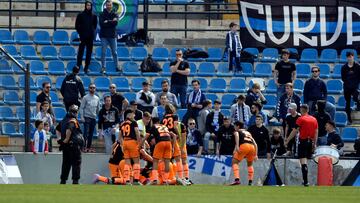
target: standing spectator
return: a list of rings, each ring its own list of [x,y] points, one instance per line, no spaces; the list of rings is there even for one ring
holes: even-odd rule
[[[100,109],[100,101],[99,96],[95,95],[96,87],[94,83],[89,84],[89,94],[85,95],[82,100],[81,102],[80,111],[81,121],[82,121],[84,125],[84,129],[83,133],[85,140],[85,148],[86,146],[85,152],[95,152],[94,149],[91,149],[92,141],[93,136],[96,124],[96,118],[99,113]]]
[[[188,79],[187,79],[190,73],[189,63],[183,60],[183,54],[181,50],[176,50],[176,60],[170,63],[171,73],[172,71],[171,80],[171,90],[170,88],[171,93],[175,94],[176,97],[180,96],[181,108],[186,108],[186,95],[188,83]]]
[[[150,84],[146,81],[145,81],[142,83],[143,89],[139,91],[136,95],[136,101],[139,106],[138,105],[139,110],[144,111],[142,112],[147,112],[151,113],[155,105],[155,96],[150,90]]]
[[[343,151],[342,148],[344,145],[344,143],[341,137],[336,131],[336,125],[334,121],[328,120],[330,121],[327,121],[325,126],[327,134],[326,136],[327,138],[327,143],[326,145],[330,146],[339,150],[339,151],[341,155]]]
[[[86,48],[86,55],[84,71],[86,73],[88,73],[88,70],[91,59],[91,56],[93,48],[93,43],[95,36],[95,32],[97,25],[97,17],[92,11],[92,1],[88,0],[85,3],[85,7],[84,11],[78,14],[76,20],[75,24],[75,28],[78,33],[80,37],[80,43],[78,51],[77,60],[77,67],[81,67],[85,46]]]
[[[42,83],[42,91],[38,96],[37,94],[36,101],[36,112],[38,112],[42,109],[40,107],[43,102],[46,101],[48,102],[49,106],[49,113],[52,114],[52,109],[51,102],[50,91],[51,87],[50,82],[46,81]]]
[[[174,106],[174,107],[178,107],[178,102],[177,98],[174,94],[169,91],[169,82],[168,80],[164,80],[161,82],[162,90],[162,91],[156,94],[156,102],[159,106],[161,102],[161,97],[162,95],[166,95],[168,102]]]
[[[309,114],[314,115],[316,102],[319,100],[327,100],[327,89],[326,85],[324,81],[320,79],[319,74],[320,76],[320,68],[316,66],[312,66],[312,78],[309,79],[305,82],[303,94],[304,99],[304,103],[308,105],[309,109]],[[330,115],[333,120],[334,118],[336,109],[334,105],[327,101],[326,106],[326,110]]]
[[[266,159],[271,159],[271,145],[270,140],[269,133],[267,129],[263,124],[263,118],[261,115],[257,115],[256,118],[256,124],[249,127],[248,130],[251,134],[257,144],[258,148],[258,156],[265,156],[268,158]]]
[[[187,123],[187,119],[190,118],[197,118],[198,115],[200,110],[203,108],[203,103],[206,99],[205,94],[204,95],[200,88],[200,81],[195,79],[195,80],[192,81],[193,91],[187,96],[186,101],[187,107],[187,111],[183,119],[183,123]]]
[[[260,115],[263,119],[263,125],[267,126],[268,125],[268,121],[267,116],[262,110],[262,105],[260,103],[256,102],[254,102],[251,106],[251,112],[252,114],[249,120],[248,125],[249,126],[255,125],[256,123],[256,116]]]
[[[350,101],[351,103],[351,96],[353,99],[357,104],[357,110],[360,110],[359,92],[358,91],[360,79],[360,67],[359,63],[355,62],[354,59],[354,53],[352,52],[347,52],[346,55],[347,59],[347,63],[342,66],[341,73],[341,78],[343,82],[344,95],[346,103],[345,110],[347,114],[348,120],[350,124],[352,123],[351,112]]]
[[[107,154],[111,153],[111,147],[114,142],[115,142],[116,136],[115,137],[116,128],[118,128],[119,122],[120,121],[119,116],[118,109],[112,105],[111,97],[109,96],[105,96],[104,99],[104,104],[102,108],[99,113],[98,120],[98,124],[99,136],[103,137],[105,142],[105,151]]]
[[[79,71],[80,70],[78,66],[74,66],[72,70],[72,73],[68,74],[64,79],[62,83],[60,91],[63,97],[64,104],[67,111],[68,111],[70,106],[74,104],[79,107],[80,106],[80,102],[79,100],[85,95],[85,91],[82,80],[81,79],[78,75]],[[79,94],[80,92],[80,96],[79,98]]]
[[[136,120],[140,120],[143,116],[143,112],[137,108],[137,104],[136,101],[131,101],[130,104],[130,109],[135,112],[135,116],[134,119]],[[126,117],[124,114],[124,121]]]
[[[236,69],[235,67],[235,72],[241,72],[242,70],[240,63],[240,58],[241,54],[242,46],[240,39],[240,37],[237,31],[238,27],[238,25],[233,22],[231,22],[229,26],[230,30],[227,34],[226,37],[226,50],[228,53],[229,67],[229,71],[232,71],[233,69],[233,62],[235,59],[235,63]]]
[[[317,111],[315,112],[314,116],[316,119],[318,123],[318,135],[317,146],[327,145],[327,139],[326,134],[327,134],[325,125],[326,125],[327,122],[331,120],[331,118],[329,114],[325,111],[326,101],[322,100],[318,100],[316,106]]]
[[[42,102],[40,107],[41,109],[41,111],[37,113],[36,118],[36,119],[41,120],[44,122],[46,122],[51,126],[49,127],[53,127],[53,116],[51,116],[49,109],[49,102],[47,101],[43,101],[45,102]]]
[[[123,115],[129,104],[128,100],[120,93],[116,91],[117,86],[115,84],[111,84],[109,88],[110,89],[110,93],[111,97],[112,105],[118,109],[119,113],[120,122],[124,120]]]
[[[301,103],[301,98],[294,92],[292,83],[288,83],[285,85],[285,89],[286,93],[283,94],[280,98],[278,102],[276,110],[278,119],[283,125],[285,128],[285,124],[284,121],[288,112],[289,104],[291,103],[295,103],[299,108]]]
[[[50,126],[48,122],[44,122],[44,130],[46,135],[46,139],[48,143],[48,151],[51,152],[52,152],[52,133],[50,131]]]
[[[160,105],[157,106],[153,108],[152,115],[151,113],[152,117],[157,117],[161,120],[162,120],[165,114],[165,105],[169,103],[168,99],[166,95],[166,94],[162,95],[161,94]]]
[[[208,149],[209,147],[209,140],[211,139],[215,141],[218,136],[219,130],[220,132],[220,127],[223,126],[224,122],[224,116],[221,112],[220,110],[221,106],[221,102],[219,100],[215,100],[214,105],[214,110],[209,113],[206,118],[206,132],[204,138],[204,149],[205,153],[209,153]]]
[[[106,0],[105,4],[107,8],[103,10],[99,17],[100,31],[100,36],[102,49],[101,60],[102,70],[100,71],[104,74],[106,69],[105,66],[105,58],[107,46],[110,46],[111,51],[115,67],[119,71],[118,65],[117,46],[117,36],[116,27],[118,23],[118,16],[115,11],[112,10],[113,4],[111,0]]]
[[[271,151],[274,155],[276,151],[276,155],[279,156],[280,156],[287,152],[284,144],[285,143],[284,140],[283,136],[281,134],[281,130],[278,128],[274,128],[273,130],[273,134],[271,138],[270,139],[271,147]]]
[[[260,88],[260,84],[259,83],[255,83],[251,86],[253,87],[247,91],[247,95],[245,100],[245,104],[249,106],[251,106],[254,102],[258,102],[263,105],[267,103],[266,99],[263,95]]]
[[[249,106],[245,104],[245,98],[243,95],[239,95],[237,99],[237,103],[233,104],[230,109],[231,109],[231,115],[232,123],[234,123],[238,121],[242,122],[244,125],[246,129],[251,115],[250,107]]]
[[[203,104],[203,109],[199,112],[199,116],[197,117],[197,121],[198,129],[200,132],[202,136],[206,133],[206,120],[209,113],[212,108],[212,101],[208,99],[206,99]]]
[[[197,129],[196,128],[196,124],[194,119],[193,118],[189,118],[191,119],[188,119],[188,127],[186,144],[187,152],[188,155],[195,155],[195,153],[197,157],[200,157],[202,153],[203,147],[203,143],[202,136],[199,130]]]
[[[285,145],[287,145],[290,140],[299,132],[299,140],[298,157],[300,161],[302,171],[303,179],[303,184],[305,187],[309,186],[308,177],[308,169],[307,165],[308,159],[312,159],[312,154],[316,147],[316,142],[318,134],[318,124],[315,118],[308,114],[309,109],[308,105],[304,104],[300,107],[301,116],[296,122],[296,128],[293,129],[289,136],[286,140]]]
[[[220,128],[218,133],[217,136],[216,155],[232,155],[234,151],[235,147],[235,135],[234,137],[235,130],[234,126],[231,123],[231,121],[229,117],[224,117],[223,124]]]
[[[301,114],[297,112],[297,105],[294,103],[290,103],[288,109],[289,115],[288,113],[285,119],[285,123],[286,125],[284,133],[286,139],[289,137],[292,130],[296,128],[296,123],[297,119],[301,116]],[[297,151],[297,137],[296,139],[295,137],[290,140],[289,141],[287,145],[287,154],[285,154],[289,156],[292,155],[296,155]]]
[[[39,153],[44,152],[44,154],[48,154],[48,143],[46,133],[44,129],[44,122],[41,120],[36,120],[35,122],[35,126],[36,130],[35,131],[32,135],[31,142],[31,149],[34,154],[38,154]]]
[[[290,52],[286,49],[283,49],[281,53],[282,55],[282,59],[280,62],[276,63],[274,73],[275,71],[274,78],[275,83],[277,86],[277,98],[279,99],[285,92],[285,87],[287,83],[293,83],[293,82],[296,78],[296,68],[295,64],[289,61]]]

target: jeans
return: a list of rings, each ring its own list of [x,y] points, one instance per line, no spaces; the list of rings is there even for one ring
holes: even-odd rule
[[[241,72],[242,70],[242,68],[240,64],[240,57],[237,57],[236,55],[236,51],[231,51],[233,52],[229,52],[229,71],[232,71],[233,69],[233,60],[235,60],[235,64],[236,68],[235,71],[237,72]]]
[[[84,125],[84,133],[83,131],[84,137],[86,144],[85,143],[86,148],[90,148],[92,143],[92,140],[96,124],[96,119],[91,118],[87,117],[84,117],[85,120]]]
[[[109,128],[103,131],[104,138],[105,148],[105,152],[106,154],[110,154],[111,152],[113,142],[114,144],[113,133],[111,132],[112,130],[112,128]]]
[[[90,64],[92,51],[93,47],[93,39],[91,38],[87,39],[81,39],[80,42],[81,40],[78,50],[77,61],[77,65],[79,68],[82,64],[82,60],[84,52],[85,46],[86,48],[86,53],[85,66],[84,70],[88,68],[89,64]]]
[[[114,63],[116,69],[118,68],[118,64],[117,47],[117,42],[116,38],[101,38],[102,51],[101,58],[101,64],[104,69],[105,65],[105,60],[106,50],[107,46],[110,46],[111,51]]]
[[[277,94],[276,92],[277,96],[277,101],[276,105],[277,105],[281,97],[285,92],[285,84],[279,84],[279,86],[277,88]],[[275,109],[273,116],[276,117],[280,115],[277,115],[277,112]]]
[[[186,97],[187,89],[187,85],[171,85],[171,89],[170,92],[174,94],[175,94],[176,98],[179,94],[180,98],[181,108],[186,108]]]

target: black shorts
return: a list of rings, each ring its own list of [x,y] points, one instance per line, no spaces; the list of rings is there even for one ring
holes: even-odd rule
[[[310,159],[312,158],[313,150],[313,141],[311,140],[301,140],[300,138],[298,148],[298,157],[299,159],[304,158]]]

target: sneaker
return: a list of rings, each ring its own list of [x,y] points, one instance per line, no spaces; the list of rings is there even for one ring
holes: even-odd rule
[[[101,175],[97,174],[94,174],[93,177],[92,183],[95,184],[99,182],[99,176]]]
[[[229,185],[231,186],[240,185],[241,184],[239,180],[235,180],[234,182]]]
[[[176,178],[176,184],[179,185],[186,186],[186,183],[184,182],[185,181],[179,178]]]
[[[133,185],[142,186],[142,183],[137,180],[138,181],[134,181],[133,184]]]
[[[150,185],[151,183],[150,179],[147,178],[143,183],[143,185]]]
[[[303,183],[304,188],[305,187],[309,187],[309,183]]]
[[[106,74],[106,70],[104,66],[103,68],[102,66],[101,71],[101,72],[99,73]]]
[[[155,180],[151,182],[150,185],[158,185],[158,181],[156,180]]]
[[[252,180],[249,180],[248,185],[248,186],[252,186]]]
[[[161,184],[167,186],[169,185],[169,182],[167,181],[165,181]]]
[[[84,73],[87,74],[89,73],[89,70],[86,66],[84,69]]]
[[[132,185],[130,181],[126,181],[125,185],[131,186]]]
[[[192,183],[190,179],[186,178],[184,180],[183,178],[183,182],[188,186],[193,184]]]

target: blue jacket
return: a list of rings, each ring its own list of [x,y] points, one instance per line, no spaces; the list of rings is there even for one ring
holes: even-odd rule
[[[305,82],[303,95],[304,97],[304,103],[308,103],[308,101],[327,100],[327,88],[325,82],[319,78],[320,79],[315,79],[311,78]]]

